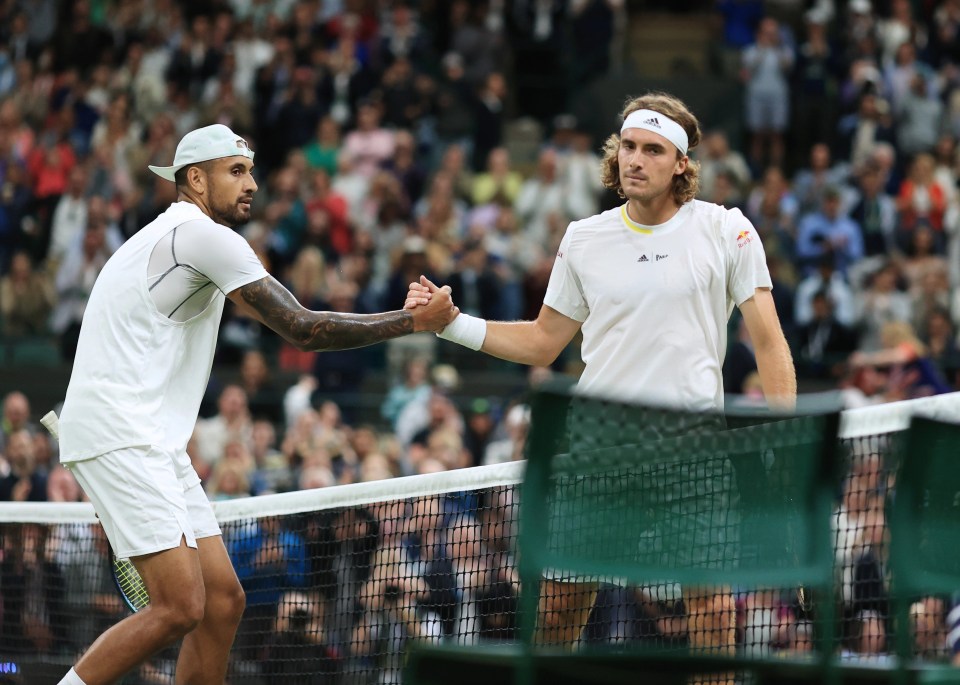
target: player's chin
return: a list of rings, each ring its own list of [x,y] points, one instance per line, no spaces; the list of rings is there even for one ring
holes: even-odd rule
[[[237,206],[232,218],[238,223],[248,223],[252,215],[252,208],[250,202],[240,202]]]

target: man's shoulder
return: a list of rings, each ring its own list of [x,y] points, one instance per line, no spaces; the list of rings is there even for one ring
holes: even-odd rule
[[[620,214],[621,210],[619,206],[579,220],[572,221],[569,225],[568,231],[595,229],[619,224],[621,220]]]
[[[727,208],[719,204],[695,199],[688,203],[690,213],[688,221],[701,226],[718,236],[722,236],[732,231],[735,235],[739,235],[741,231],[753,229],[752,224],[739,208]]]

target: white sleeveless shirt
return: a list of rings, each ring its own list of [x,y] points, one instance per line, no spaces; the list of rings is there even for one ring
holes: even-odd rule
[[[121,246],[105,265],[94,286],[83,318],[76,357],[60,420],[62,462],[83,461],[120,448],[149,445],[163,448],[177,459],[189,461],[185,451],[209,379],[225,297],[230,291],[269,275],[247,242],[232,230],[214,222],[192,203],[178,201]],[[175,253],[171,262],[191,272],[194,281],[206,279],[213,287],[198,284],[197,292],[203,291],[205,306],[185,320],[176,320],[172,312],[161,312],[150,289],[160,278],[147,276],[152,254],[160,241],[171,246],[178,230],[184,234],[176,239],[182,244],[203,245],[205,251],[191,250],[206,257],[189,265],[179,263]]]

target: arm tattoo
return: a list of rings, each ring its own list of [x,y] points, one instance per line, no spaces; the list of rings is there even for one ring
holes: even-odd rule
[[[303,307],[290,292],[270,275],[240,288],[240,294],[244,303],[258,313],[262,321],[285,339],[301,349],[313,351],[341,350],[365,346],[408,334],[414,332],[414,322],[412,314],[405,310],[373,314],[362,314],[312,311]]]

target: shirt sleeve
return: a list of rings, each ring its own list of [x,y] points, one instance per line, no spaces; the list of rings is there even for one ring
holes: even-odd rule
[[[202,274],[217,286],[225,295],[240,287],[261,279],[269,275],[259,258],[244,238],[229,228],[207,220],[195,220],[184,223],[178,228],[175,257],[178,263],[189,267]]]
[[[737,209],[727,210],[723,232],[727,258],[727,293],[737,307],[754,295],[757,288],[772,288],[772,283],[766,263],[766,258],[762,243],[752,223]]]
[[[589,311],[589,307],[583,292],[582,284],[572,262],[573,256],[570,249],[573,223],[568,228],[561,242],[554,264],[544,299],[544,303],[565,316],[581,323],[586,320]]]

